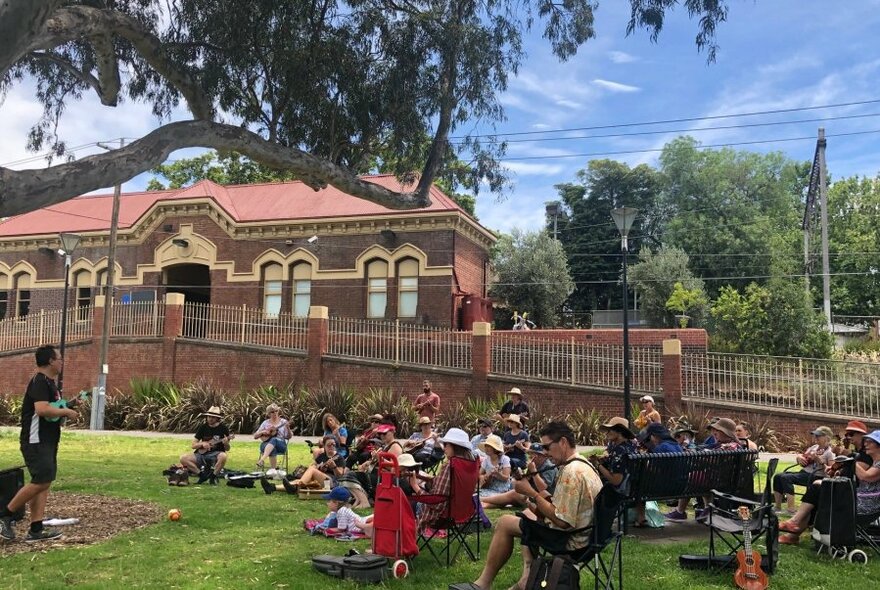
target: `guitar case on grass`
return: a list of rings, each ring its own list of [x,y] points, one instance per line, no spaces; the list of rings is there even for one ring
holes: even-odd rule
[[[312,557],[312,565],[318,571],[336,578],[350,579],[361,582],[378,583],[383,581],[389,572],[387,559],[383,556],[368,554],[358,554],[360,555],[344,556],[320,555]]]
[[[835,477],[822,480],[812,535],[814,540],[828,547],[852,547],[856,545],[855,527],[856,517],[856,508],[854,488],[852,479],[845,477]]]

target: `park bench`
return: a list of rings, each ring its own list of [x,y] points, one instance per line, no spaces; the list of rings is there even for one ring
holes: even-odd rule
[[[631,482],[626,502],[631,505],[648,501],[661,501],[709,495],[714,490],[747,498],[754,497],[754,475],[759,451],[746,449],[734,450],[647,454],[636,453],[627,455],[625,465]]]

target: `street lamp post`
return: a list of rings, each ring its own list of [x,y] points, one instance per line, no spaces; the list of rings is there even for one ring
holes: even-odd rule
[[[622,241],[621,245],[623,256],[623,271],[622,275],[623,291],[623,375],[624,379],[623,388],[623,398],[624,412],[623,417],[629,420],[631,413],[631,407],[630,384],[631,380],[629,352],[628,300],[627,271],[628,241],[628,233],[638,213],[637,209],[629,207],[621,207],[611,211],[612,217],[620,233]]]
[[[65,353],[67,326],[68,306],[69,277],[71,264],[72,254],[80,242],[80,235],[71,233],[61,233],[60,238],[64,255],[64,285],[61,326],[60,339],[60,354],[63,359]],[[63,367],[57,378],[57,384],[59,392],[63,392]]]

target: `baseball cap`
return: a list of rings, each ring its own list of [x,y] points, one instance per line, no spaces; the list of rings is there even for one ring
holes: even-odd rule
[[[322,497],[323,499],[343,502],[347,502],[351,497],[350,491],[346,487],[337,486],[331,490],[328,494],[324,494]]]

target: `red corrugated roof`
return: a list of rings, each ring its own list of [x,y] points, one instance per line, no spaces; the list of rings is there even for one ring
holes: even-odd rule
[[[222,186],[204,179],[190,187],[176,190],[123,193],[120,202],[119,228],[131,228],[157,202],[210,197],[232,218],[240,222],[272,221],[357,216],[375,216],[436,211],[461,211],[460,207],[436,187],[432,187],[430,195],[433,204],[426,208],[404,211],[396,211],[345,193],[331,186],[317,192],[298,181],[247,185]],[[112,194],[82,196],[8,219],[0,224],[0,238],[17,236],[109,230],[112,206]],[[361,176],[361,178],[395,191],[407,189],[392,175]]]

